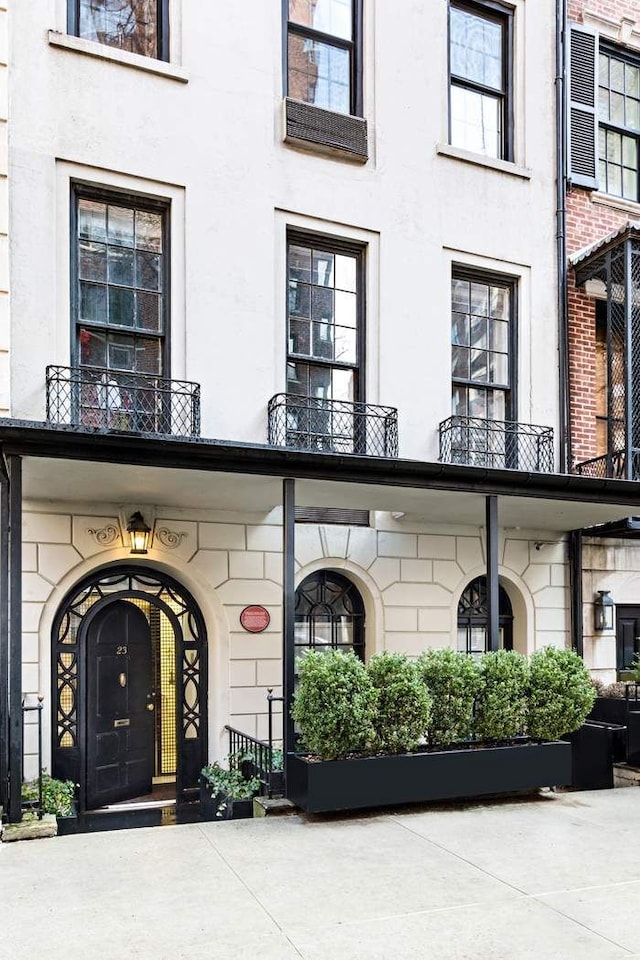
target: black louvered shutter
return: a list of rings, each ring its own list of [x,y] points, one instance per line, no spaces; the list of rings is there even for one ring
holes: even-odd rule
[[[570,62],[568,82],[568,125],[569,131],[568,168],[568,178],[573,184],[593,189],[598,189],[598,118],[597,103],[598,37],[594,32],[580,26],[572,25],[570,32]]]

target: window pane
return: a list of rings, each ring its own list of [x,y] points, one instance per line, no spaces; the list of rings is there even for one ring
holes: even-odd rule
[[[623,171],[623,197],[636,202],[638,198],[637,179],[637,175],[636,171],[625,169]]]
[[[108,251],[109,277],[108,275],[109,283],[124,284],[132,287],[134,283],[134,254],[133,250],[127,248],[116,246],[109,246]]]
[[[336,326],[334,334],[335,341],[334,348],[334,356],[337,361],[354,365],[357,361],[356,333],[355,329],[347,328],[340,326]]]
[[[470,327],[470,345],[479,349],[488,349],[487,325],[487,321],[483,318],[472,316]]]
[[[79,244],[79,278],[96,281],[106,281],[107,277],[107,269],[106,246],[103,244],[84,241]]]
[[[487,419],[487,394],[485,390],[470,388],[468,392],[469,404],[469,416],[483,419]]]
[[[610,60],[610,89],[613,91],[624,92],[624,63],[618,59],[612,58]]]
[[[451,141],[452,145],[492,157],[499,157],[501,153],[501,103],[499,99],[454,85],[451,89]]]
[[[468,345],[470,333],[469,317],[463,314],[452,313],[452,343],[460,345]]]
[[[125,246],[134,246],[134,210],[113,206],[109,206],[108,211],[108,237],[109,243],[113,243]]]
[[[105,241],[106,237],[106,204],[88,200],[82,199],[78,201],[78,231],[79,237],[88,239]]]
[[[158,291],[161,287],[161,277],[160,258],[157,254],[138,251],[136,254],[136,284],[139,288]]]
[[[310,286],[296,281],[289,281],[289,313],[294,316],[309,317],[311,305],[311,295]]]
[[[135,371],[135,347],[133,339],[115,337],[108,340],[108,365],[110,369],[115,369]]]
[[[466,416],[468,411],[467,388],[464,387],[454,386],[452,393],[452,415]]]
[[[337,370],[333,369],[332,383],[333,399],[352,402],[354,398],[354,375],[352,370]]]
[[[507,320],[509,316],[509,310],[510,292],[508,288],[502,287],[491,287],[491,297],[490,316],[497,319]]]
[[[491,323],[491,335],[490,346],[492,350],[508,353],[508,342],[509,328],[508,323],[494,319]]]
[[[290,245],[288,258],[289,262],[289,275],[290,279],[310,282],[311,278],[311,250],[307,248],[294,245]]]
[[[452,310],[462,313],[469,313],[470,286],[469,281],[457,279],[452,279]]]
[[[162,253],[162,215],[145,211],[137,210],[135,213],[135,239],[137,248],[159,253]]]
[[[294,23],[345,39],[350,39],[352,35],[352,0],[297,0],[289,0],[289,20]]]
[[[111,325],[134,326],[135,320],[135,307],[134,294],[133,290],[119,287],[109,287],[109,322]]]
[[[331,368],[309,366],[309,386],[310,390],[309,395],[314,398],[321,399],[331,399]]]
[[[498,90],[502,90],[502,48],[503,26],[498,22],[489,20],[469,11],[451,7],[450,16],[450,32],[451,44],[450,53],[452,74]]]
[[[290,33],[288,40],[288,97],[310,103],[322,108],[345,114],[350,114],[350,55],[349,51]]]
[[[162,301],[161,297],[155,294],[138,291],[136,294],[136,323],[138,327],[142,329],[156,332],[160,332],[162,328]]]
[[[334,295],[333,290],[320,287],[312,287],[312,318],[315,320],[325,320],[329,321],[333,320]]]
[[[309,321],[305,320],[301,321],[299,320],[291,319],[289,325],[289,340],[288,349],[290,353],[309,355],[311,350],[310,335],[310,326]]]
[[[287,392],[300,396],[309,396],[309,370],[308,366],[304,364],[287,363]]]
[[[153,339],[144,339],[140,338],[136,340],[136,370],[140,372],[159,375],[161,371],[161,346],[160,341]]]
[[[463,347],[454,346],[452,354],[452,374],[454,378],[467,380],[470,378],[469,365],[469,350]]]
[[[506,395],[505,391],[494,390],[489,392],[487,398],[487,415],[489,419],[500,421],[506,420]]]
[[[334,360],[334,328],[332,324],[324,323],[317,323],[313,322],[313,356],[318,358],[330,360]]]
[[[487,381],[489,377],[488,374],[488,355],[486,351],[476,350],[471,350],[471,359],[470,378],[473,380]]]
[[[105,323],[107,318],[106,297],[106,286],[81,282],[80,285],[80,318],[89,321],[96,323]]]
[[[335,258],[332,253],[314,250],[312,261],[312,283],[322,286],[329,287],[334,287],[334,274]]]
[[[357,302],[355,294],[347,293],[340,291],[336,291],[335,296],[335,322],[340,325],[355,328],[357,324]]]
[[[336,288],[356,294],[357,261],[355,257],[338,255],[335,258],[336,279],[335,284]]]
[[[508,385],[509,381],[508,366],[508,358],[506,354],[493,353],[489,355],[490,359],[489,378],[493,383]]]
[[[158,23],[157,19],[158,7],[157,0],[80,0],[79,11],[78,36],[149,57],[156,57],[158,52]]]
[[[98,331],[81,328],[79,334],[80,364],[85,365],[103,367],[106,365],[106,336],[102,331]]]

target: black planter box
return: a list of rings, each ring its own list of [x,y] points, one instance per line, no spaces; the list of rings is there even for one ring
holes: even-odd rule
[[[521,743],[516,745],[467,747],[441,751],[424,751],[408,754],[315,762],[294,754],[287,756],[287,798],[307,812],[317,813],[476,797],[521,791],[544,786],[571,785],[571,746],[568,742],[554,741],[542,743]]]
[[[253,799],[234,800],[223,793],[213,793],[211,786],[201,778],[200,783],[200,811],[202,820],[211,821],[253,818]]]
[[[572,744],[572,786],[576,789],[593,790],[614,788],[613,770],[613,763],[620,750],[620,744],[624,742],[625,726],[599,721],[588,720],[581,728],[563,738]]]
[[[627,702],[625,698],[602,697],[597,697],[593,707],[587,719],[594,720],[623,725],[627,723]]]
[[[74,811],[73,813],[67,816],[56,816],[57,824],[57,836],[64,836],[76,834],[79,830],[77,813]]]

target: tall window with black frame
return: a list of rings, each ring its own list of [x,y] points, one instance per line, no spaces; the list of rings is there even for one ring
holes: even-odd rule
[[[301,448],[350,453],[358,451],[359,446],[366,443],[364,416],[358,413],[357,402],[363,399],[360,372],[361,334],[363,322],[361,297],[363,264],[363,249],[325,238],[290,234],[288,240],[287,419],[286,445]]]
[[[512,89],[511,40],[513,11],[494,0],[451,0],[449,10],[450,144],[491,158],[512,159]]]
[[[501,467],[513,465],[514,450],[510,449],[510,435],[506,422],[514,420],[512,380],[513,303],[514,289],[512,282],[480,274],[455,271],[452,278],[451,302],[452,382],[452,412],[454,420],[452,447],[453,462],[484,466]]]
[[[166,274],[165,253],[168,210],[159,204],[125,202],[115,196],[78,192],[75,198],[75,235],[73,244],[74,288],[72,300],[74,312],[73,351],[76,367],[80,372],[72,400],[79,408],[76,415],[81,425],[141,432],[170,433],[170,398],[164,396],[162,386],[166,362]]]

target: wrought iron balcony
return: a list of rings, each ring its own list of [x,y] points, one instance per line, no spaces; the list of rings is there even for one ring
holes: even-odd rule
[[[354,454],[388,458],[398,456],[398,433],[397,412],[395,408],[363,403],[342,401],[285,394],[277,394],[268,403],[268,441],[270,445],[313,451]]]
[[[579,475],[602,479],[631,479],[636,480],[640,478],[640,450],[632,448],[630,452],[631,466],[630,475],[627,471],[627,451],[620,450],[576,464],[573,471]]]
[[[512,469],[548,473],[554,470],[553,428],[508,421],[498,421],[462,416],[453,416],[439,424],[440,462],[504,469]]]
[[[197,383],[165,379],[153,375],[85,366],[72,367],[48,366],[46,372],[47,398],[46,416],[49,423],[92,428],[102,432],[134,432],[139,434],[196,437],[200,435],[200,387]]]

